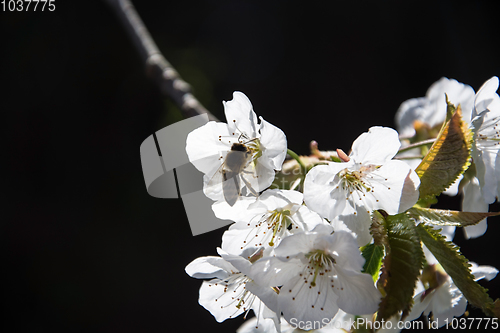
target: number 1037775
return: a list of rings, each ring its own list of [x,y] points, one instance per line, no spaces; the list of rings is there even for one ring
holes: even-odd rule
[[[483,328],[486,329],[498,329],[499,327],[498,318],[468,318],[462,317],[460,318],[452,318],[450,321],[448,318],[444,320],[447,329],[451,328],[452,329],[459,329],[478,330]]]
[[[24,11],[54,11],[56,7],[55,0],[2,0],[0,2],[2,11],[12,11],[10,12],[19,11],[17,12]]]

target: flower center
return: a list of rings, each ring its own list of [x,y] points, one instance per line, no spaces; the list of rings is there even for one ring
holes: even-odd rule
[[[339,174],[342,180],[341,183],[343,190],[347,190],[351,192],[353,190],[367,192],[371,192],[371,187],[367,186],[363,179],[367,171],[366,167],[362,167],[357,171],[353,171],[346,169],[342,170]]]
[[[497,127],[497,123],[499,119],[495,119],[495,121],[487,125],[483,124],[479,130],[477,134],[476,141],[476,146],[477,146],[485,150],[491,149],[496,150],[500,144],[500,133]]]
[[[241,307],[244,311],[248,311],[252,304],[255,298],[255,296],[245,288],[247,282],[252,281],[247,276],[240,272],[233,272],[230,276],[225,279],[221,280],[216,280],[215,285],[220,284],[224,285],[223,293],[219,297],[215,298],[215,301],[223,301],[221,304],[221,308],[236,307],[234,314],[229,316],[230,318],[234,316]],[[230,299],[227,298],[223,299],[224,294],[228,293],[228,291],[232,295]]]
[[[252,154],[252,163],[253,161],[255,165],[256,164],[256,160],[261,156],[262,156],[262,147],[258,138],[254,138],[256,139],[251,140],[246,143],[245,144],[251,152]]]
[[[313,275],[313,279],[310,283],[311,286],[314,287],[316,286],[316,279],[318,275],[322,276],[326,273],[331,272],[335,263],[335,259],[330,255],[326,253],[322,250],[313,250],[304,256],[309,260],[309,264],[307,267]]]
[[[274,241],[277,236],[281,236],[283,233],[292,223],[290,217],[291,213],[290,210],[273,210],[267,218],[266,221],[268,223],[269,227],[272,231],[272,235],[269,243],[270,247],[275,245]]]

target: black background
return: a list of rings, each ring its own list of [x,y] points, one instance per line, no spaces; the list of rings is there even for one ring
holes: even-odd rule
[[[0,95],[2,116],[3,152],[2,219],[1,240],[4,316],[1,326],[15,332],[161,332],[168,331],[233,332],[242,322],[241,317],[219,324],[197,302],[200,282],[186,275],[183,268],[198,256],[215,255],[223,230],[192,237],[181,200],[161,200],[149,196],[144,185],[139,154],[140,143],[153,132],[181,118],[172,103],[161,96],[156,85],[146,78],[140,58],[112,11],[101,1],[55,1],[55,12],[1,12]],[[152,1],[140,0],[135,5],[163,54],[193,87],[196,97],[220,119],[224,119],[222,100],[231,100],[233,91],[240,90],[248,95],[257,113],[286,132],[289,148],[306,155],[310,140],[318,140],[321,149],[349,149],[353,140],[372,125],[394,126],[393,117],[400,103],[410,98],[424,96],[428,86],[444,75],[468,84],[477,91],[484,81],[500,73],[497,10],[493,1],[439,1],[428,3],[417,1],[341,1]],[[500,267],[497,251],[498,218],[490,218],[487,234],[478,239],[465,241],[460,230],[454,239],[471,261]],[[500,297],[500,281],[493,280],[485,285],[494,299]],[[459,209],[459,198],[441,198],[440,207]],[[471,317],[483,317],[481,311],[471,310]]]

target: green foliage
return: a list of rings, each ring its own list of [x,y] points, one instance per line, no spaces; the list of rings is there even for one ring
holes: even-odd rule
[[[486,289],[474,281],[474,277],[470,272],[468,260],[461,254],[458,247],[451,242],[447,242],[443,236],[436,230],[429,226],[423,224],[419,224],[416,229],[422,241],[437,259],[443,268],[466,298],[470,304],[481,309],[486,315],[494,317],[499,317],[500,312],[498,307],[499,301],[495,302],[489,297]]]
[[[372,214],[372,223],[370,229],[370,233],[374,239],[374,244],[388,247],[387,232],[385,228],[385,222],[386,224],[385,218],[388,216],[386,212],[382,210],[375,210]]]
[[[380,269],[382,264],[382,259],[384,255],[384,251],[382,246],[373,244],[369,244],[361,248],[363,258],[364,257],[365,261],[362,272],[370,274],[375,282],[378,278]]]
[[[384,296],[379,306],[377,320],[387,319],[401,311],[405,314],[410,310],[413,303],[413,295],[416,284],[424,258],[419,237],[416,231],[415,222],[405,213],[385,217],[385,229],[387,232],[387,238],[386,255],[384,259],[381,277],[378,283],[379,289],[382,288]]]
[[[441,226],[449,226],[464,227],[477,224],[482,220],[488,217],[500,215],[500,212],[464,212],[460,211],[413,207],[407,211],[414,219],[419,219],[423,222]]]
[[[427,207],[435,202],[435,197],[442,193],[446,189],[466,170],[470,164],[470,153],[472,142],[472,132],[468,129],[467,125],[462,119],[460,106],[455,109],[453,105],[448,102],[448,109],[449,113],[454,112],[450,119],[443,126],[434,143],[420,164],[415,170],[419,177],[421,182],[419,190],[420,192],[419,206],[423,207]]]

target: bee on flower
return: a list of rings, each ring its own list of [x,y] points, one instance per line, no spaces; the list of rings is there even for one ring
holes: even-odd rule
[[[286,155],[287,147],[285,134],[278,128],[267,122],[261,116],[259,124],[250,100],[242,92],[234,92],[232,101],[224,102],[224,107],[227,123],[209,122],[203,126],[194,130],[188,135],[186,143],[186,151],[190,162],[200,171],[204,174],[204,194],[215,201],[226,201],[230,206],[234,205],[241,196],[256,196],[272,184],[275,174],[275,170],[280,170]]]

